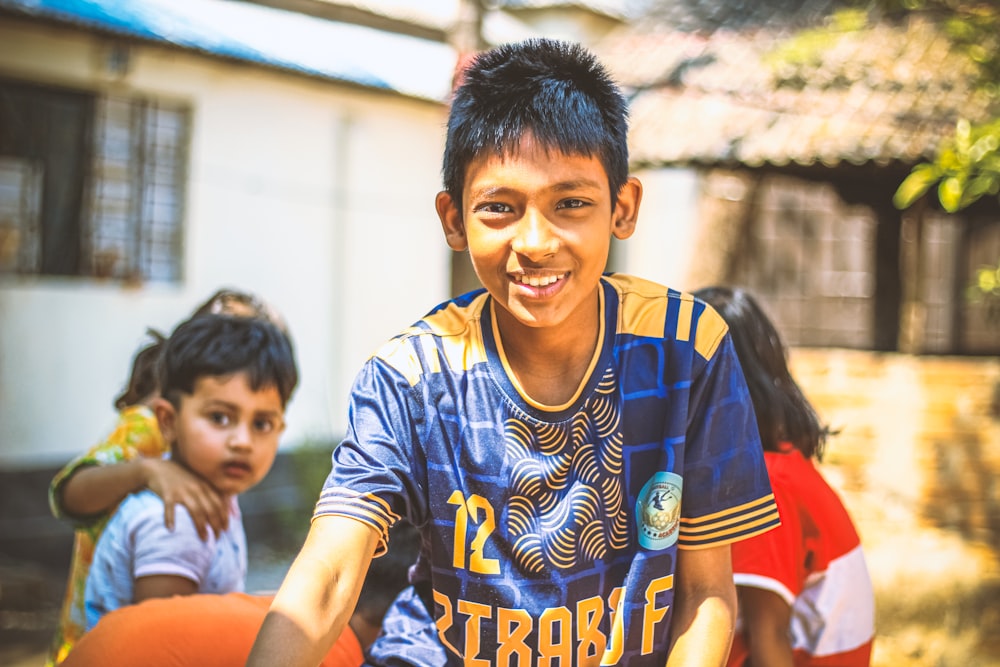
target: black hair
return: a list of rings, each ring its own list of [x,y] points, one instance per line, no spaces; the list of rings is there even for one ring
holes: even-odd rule
[[[284,407],[287,403],[298,382],[298,373],[292,344],[287,335],[272,322],[261,318],[210,314],[194,317],[178,325],[164,345],[160,376],[160,388],[163,396],[178,407],[181,394],[191,394],[198,379],[208,376],[218,377],[244,371],[248,376],[250,387],[255,391],[272,386],[277,389]]]
[[[416,562],[420,547],[420,534],[414,526],[405,520],[400,520],[389,530],[388,550],[385,554],[372,560],[361,590],[355,610],[369,623],[376,626],[381,625],[384,615],[398,594],[409,585],[409,567]]]
[[[135,354],[132,362],[130,375],[126,387],[114,400],[114,407],[118,410],[137,404],[156,393],[159,386],[158,381],[159,361],[165,339],[163,335],[156,330],[148,329],[147,333],[154,341],[145,345]]]
[[[693,294],[714,308],[728,325],[738,358],[748,385],[755,412],[763,448],[768,451],[778,451],[780,442],[789,442],[807,458],[821,459],[829,429],[820,423],[818,415],[792,376],[787,364],[787,351],[777,330],[755,299],[744,289],[714,286],[696,290]]]
[[[462,75],[462,82],[454,94],[449,115],[443,165],[444,187],[460,209],[466,171],[470,163],[485,152],[504,157],[515,150],[528,132],[547,150],[557,150],[568,155],[597,156],[607,173],[613,207],[628,177],[627,102],[605,69],[590,52],[578,44],[548,39],[531,39],[500,46],[477,56]]]

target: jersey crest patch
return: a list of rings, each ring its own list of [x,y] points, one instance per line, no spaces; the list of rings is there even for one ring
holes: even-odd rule
[[[636,504],[636,513],[639,530],[639,543],[643,548],[653,551],[665,549],[676,543],[678,539],[682,487],[683,479],[675,473],[661,471],[653,475],[642,488]]]

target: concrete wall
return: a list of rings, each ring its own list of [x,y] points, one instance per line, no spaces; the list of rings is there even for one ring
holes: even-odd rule
[[[114,420],[111,401],[125,380],[130,359],[148,325],[167,331],[218,287],[229,286],[255,291],[272,302],[285,315],[297,345],[302,381],[289,410],[285,446],[343,432],[349,384],[364,358],[379,343],[448,295],[449,256],[432,205],[438,188],[445,110],[441,105],[309,79],[164,48],[132,45],[129,71],[124,78],[112,80],[102,65],[108,41],[77,31],[6,19],[0,25],[0,76],[94,91],[109,89],[183,101],[193,110],[185,223],[184,278],[179,284],[146,284],[137,288],[86,278],[0,276],[0,468],[24,468],[63,462],[97,440]]]

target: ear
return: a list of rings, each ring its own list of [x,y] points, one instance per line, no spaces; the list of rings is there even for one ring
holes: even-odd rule
[[[464,225],[460,208],[448,192],[442,191],[436,195],[435,205],[444,233],[447,243],[452,250],[460,252],[466,250],[468,246]]]
[[[160,396],[152,401],[152,407],[157,418],[161,432],[167,445],[172,445],[175,441],[177,412],[173,405],[167,400]]]
[[[613,225],[612,232],[615,238],[622,240],[626,239],[632,235],[635,229],[642,196],[642,184],[636,177],[629,177],[619,192],[613,214]]]

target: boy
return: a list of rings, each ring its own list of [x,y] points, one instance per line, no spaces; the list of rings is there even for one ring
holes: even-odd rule
[[[404,515],[423,531],[423,551],[410,576],[419,597],[403,598],[370,654],[390,665],[667,665],[723,665],[729,648],[736,604],[728,544],[778,524],[747,391],[722,320],[703,304],[672,290],[627,276],[603,276],[612,236],[625,240],[635,229],[642,185],[628,174],[626,102],[599,64],[580,46],[533,39],[481,54],[468,69],[451,105],[444,161],[445,190],[435,200],[446,240],[455,251],[467,251],[484,289],[443,304],[379,350],[364,366],[353,388],[349,427],[316,508],[312,527],[267,616],[247,665],[314,665],[341,630],[369,560],[385,550],[385,530]]]
[[[170,446],[172,459],[209,483],[228,502],[231,513],[228,528],[203,540],[186,510],[178,508],[173,531],[165,525],[163,501],[149,489],[132,494],[119,506],[98,541],[85,589],[86,631],[92,629],[101,617],[117,608],[151,598],[193,594],[242,591],[246,573],[246,545],[236,497],[259,482],[271,468],[284,426],[284,410],[298,380],[294,355],[288,337],[274,325],[261,319],[206,314],[179,325],[164,345],[160,370],[161,398],[154,399],[154,409],[164,439]]]

